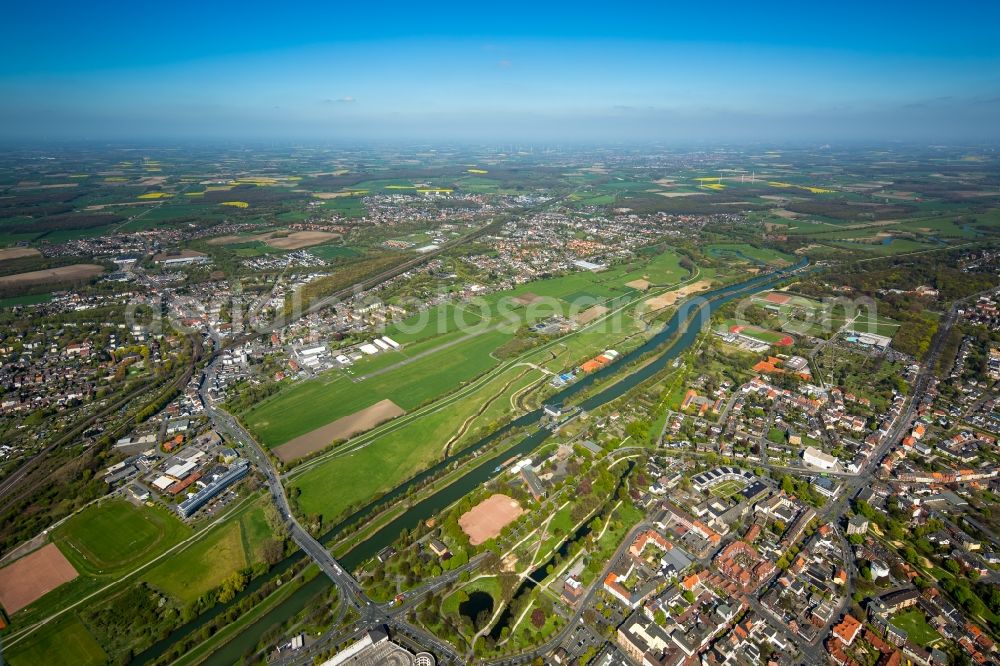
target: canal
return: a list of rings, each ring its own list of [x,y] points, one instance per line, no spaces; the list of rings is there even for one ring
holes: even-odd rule
[[[809,260],[804,258],[794,266],[700,294],[684,302],[663,328],[638,348],[624,355],[616,362],[578,380],[553,396],[549,402],[564,404],[601,382],[626,371],[622,378],[579,402],[581,408],[589,411],[618,398],[661,371],[691,345],[710,320],[712,313],[727,302],[765,289],[807,265]],[[523,456],[538,447],[551,433],[547,428],[538,428],[512,447],[486,459],[456,481],[414,504],[338,559],[344,568],[351,571],[393,542],[403,529],[410,530],[498,474],[496,467],[513,457]],[[253,648],[264,633],[302,611],[310,599],[323,592],[332,584],[328,578],[318,575],[203,662],[209,666],[228,666],[238,661],[245,652]],[[375,513],[402,496],[412,487],[439,473],[459,458],[488,447],[514,430],[540,422],[544,413],[539,409],[523,415],[455,455],[444,460],[351,515],[321,537],[320,541],[327,545],[346,528]],[[169,649],[166,640],[139,656],[136,661],[149,661]],[[197,620],[174,631],[176,640],[193,631],[203,624]],[[652,359],[645,358],[668,343],[668,347]]]

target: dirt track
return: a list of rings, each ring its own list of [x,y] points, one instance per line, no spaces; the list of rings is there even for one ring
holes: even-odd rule
[[[504,494],[495,494],[481,502],[460,517],[458,522],[463,531],[469,536],[471,545],[478,545],[500,534],[502,528],[513,521],[524,512],[517,501]]]
[[[0,603],[10,616],[60,585],[76,578],[78,574],[72,565],[55,545],[50,543],[0,570]]]
[[[273,452],[282,462],[288,462],[308,455],[326,448],[334,441],[345,440],[356,434],[366,431],[388,420],[402,415],[406,412],[390,400],[386,399],[371,406],[336,420],[301,436],[295,438],[275,448]]]

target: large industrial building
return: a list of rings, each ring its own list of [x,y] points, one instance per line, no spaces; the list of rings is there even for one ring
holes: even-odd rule
[[[229,468],[229,470],[207,485],[199,491],[177,506],[178,513],[184,518],[188,518],[195,513],[210,500],[216,496],[233,483],[243,478],[248,474],[249,466],[246,461],[240,461]]]

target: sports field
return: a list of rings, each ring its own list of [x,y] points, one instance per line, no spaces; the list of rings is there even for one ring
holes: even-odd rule
[[[516,500],[504,494],[495,494],[484,500],[465,513],[459,518],[458,522],[463,531],[469,538],[471,545],[475,546],[499,535],[502,529],[521,515],[524,511]]]
[[[791,346],[794,342],[794,338],[786,334],[762,328],[757,326],[739,323],[735,320],[726,320],[725,324],[726,330],[735,333],[742,334],[768,344],[783,346]]]
[[[50,543],[0,569],[0,603],[9,615],[13,615],[54,589],[76,578],[78,574],[76,570],[55,545]]]
[[[53,532],[52,539],[81,572],[92,575],[109,575],[117,571],[130,569],[152,558],[190,535],[190,528],[165,508],[138,507],[123,499],[113,499],[88,507],[68,520]]]
[[[319,378],[291,386],[259,404],[244,415],[244,420],[266,446],[273,447],[310,432],[335,420],[369,407],[387,398],[406,411],[410,411],[424,403],[458,388],[461,384],[495,366],[499,362],[489,354],[511,338],[509,334],[497,331],[490,331],[469,338],[436,353],[432,353],[393,370],[360,380],[342,371],[332,371]]]

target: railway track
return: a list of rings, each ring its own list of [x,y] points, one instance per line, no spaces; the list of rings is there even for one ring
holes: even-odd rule
[[[17,469],[0,482],[0,511],[5,511],[49,481],[50,475],[53,471],[90,453],[90,448],[71,458],[54,460],[53,455],[82,435],[88,428],[128,407],[131,402],[149,390],[149,386],[141,386],[100,411],[84,419],[39,452],[27,460]],[[180,375],[165,381],[154,390],[151,401],[155,401],[166,391],[175,391],[184,387],[192,376],[203,355],[200,338],[191,335],[192,351],[192,362]],[[126,420],[107,433],[115,437],[130,425]],[[53,462],[58,464],[46,465]]]

